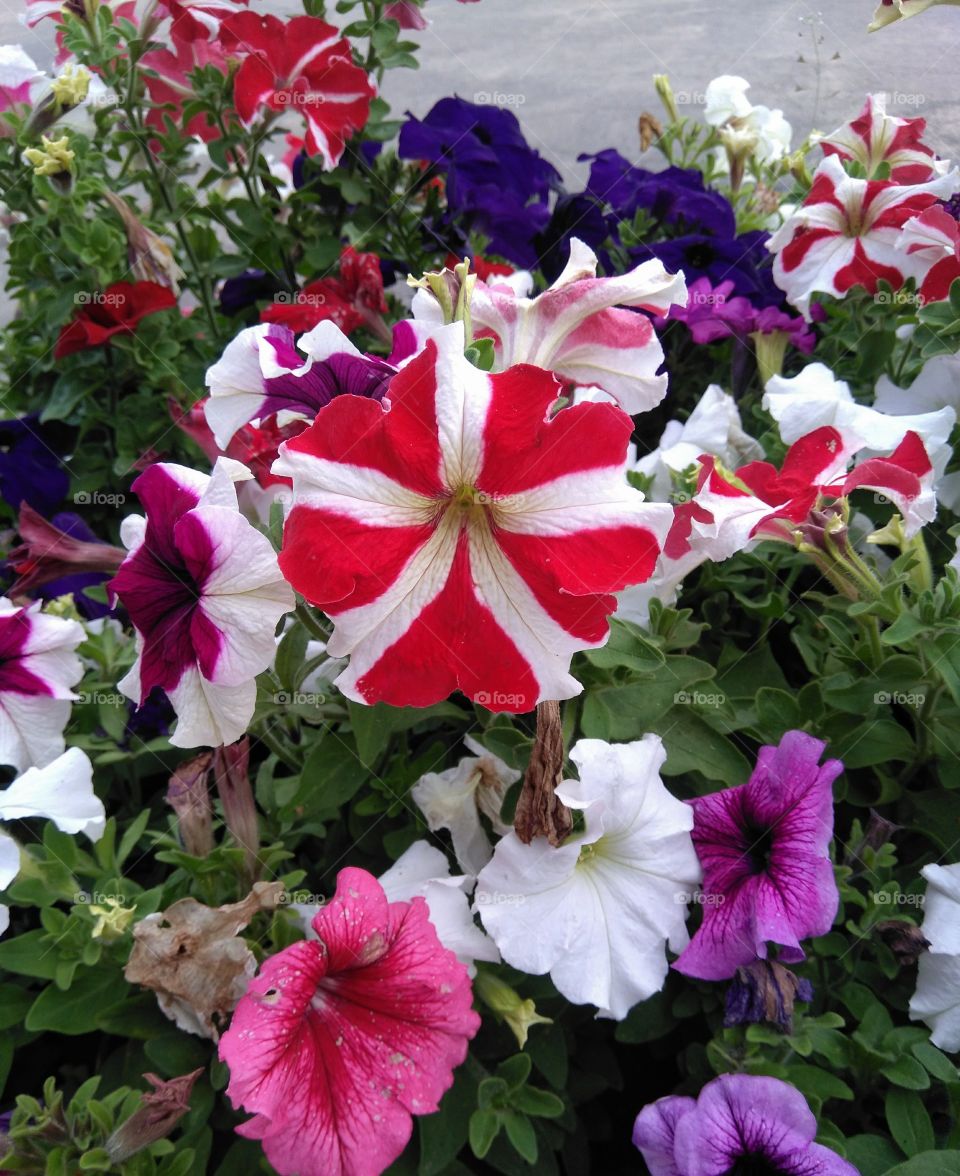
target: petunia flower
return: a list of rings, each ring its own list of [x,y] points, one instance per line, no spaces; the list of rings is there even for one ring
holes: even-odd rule
[[[43,765],[31,767],[0,792],[0,822],[4,822],[42,817],[52,820],[58,829],[69,834],[82,833],[95,843],[104,833],[106,818],[104,806],[94,792],[92,784],[92,766],[86,754],[78,748],[72,747]],[[0,889],[8,888],[20,872],[21,859],[19,844],[5,831],[0,830]],[[0,935],[9,926],[9,907],[0,904]]]
[[[0,45],[0,113],[27,106],[31,100],[31,92],[37,82],[45,79],[45,75],[20,45]],[[9,128],[0,133],[5,135],[9,133]]]
[[[177,306],[176,297],[169,288],[150,281],[135,282],[116,282],[102,291],[91,292],[71,321],[62,327],[54,348],[54,357],[60,359],[80,351],[105,345],[116,334],[133,334],[137,326],[144,317]]]
[[[665,321],[681,321],[687,326],[694,342],[701,345],[733,336],[745,337],[752,328],[756,312],[747,298],[734,295],[735,286],[732,280],[723,281],[715,287],[707,277],[698,277],[688,287],[688,298],[685,306],[674,305],[669,310]]]
[[[921,303],[944,301],[949,297],[951,286],[960,276],[960,223],[942,207],[936,206],[907,221],[898,239],[898,246],[923,267],[918,279],[919,283],[918,292]]]
[[[503,371],[517,364],[530,364],[553,371],[566,380],[582,386],[599,386],[630,414],[646,411],[659,403],[666,393],[667,377],[656,373],[663,362],[663,352],[649,318],[627,307],[662,313],[687,299],[683,274],[669,274],[658,261],[645,262],[623,276],[596,278],[597,256],[584,243],[573,237],[567,267],[549,289],[535,298],[521,297],[507,284],[476,282],[471,302],[471,316],[475,335],[494,339],[496,371]],[[442,321],[439,303],[424,290],[414,298],[414,317],[428,324]]]
[[[818,141],[825,155],[835,155],[844,160],[861,164],[868,179],[874,178],[881,165],[889,167],[888,178],[899,184],[914,184],[926,182],[945,172],[947,166],[937,163],[933,149],[921,141],[927,126],[924,118],[902,118],[890,115],[886,111],[887,96],[883,94],[868,95],[860,115]]]
[[[633,1141],[642,1154],[652,1176],[723,1176],[734,1172],[778,1173],[782,1176],[859,1176],[853,1165],[816,1141],[817,1121],[800,1092],[789,1084],[773,1077],[744,1074],[723,1074],[707,1083],[696,1100],[683,1096],[668,1096],[642,1109],[634,1124]]]
[[[83,628],[78,622],[42,613],[39,602],[27,607],[17,607],[8,599],[0,597],[0,763],[11,765],[21,772],[33,766],[44,767],[64,752],[63,731],[69,718],[74,687],[83,675],[82,664],[75,651],[84,638]]]
[[[69,475],[61,460],[62,450],[57,438],[57,431],[51,423],[42,422],[37,412],[20,417],[0,421],[0,497],[16,511],[24,501],[43,514],[50,514],[59,507],[67,493],[70,481]]]
[[[916,990],[909,1004],[910,1019],[923,1021],[931,1028],[931,1041],[942,1049],[952,1052],[960,1051],[960,862],[945,866],[934,864],[924,867],[921,872],[927,883],[924,905],[924,916],[920,931],[930,948],[919,956]]]
[[[320,156],[327,171],[335,167],[342,156],[347,138],[365,126],[376,88],[364,70],[354,63],[350,43],[336,28],[317,17],[300,16],[287,19],[245,11],[223,20],[218,38],[227,54],[243,58],[234,80],[234,104],[243,123],[249,127],[263,112],[300,113],[306,120],[305,149],[310,156]]]
[[[310,330],[319,323],[329,320],[346,334],[365,326],[387,344],[391,341],[390,332],[382,317],[387,310],[379,258],[374,253],[360,252],[348,245],[341,254],[338,277],[324,277],[308,284],[300,291],[277,294],[274,299],[261,313],[261,321],[281,324],[298,333]]]
[[[542,699],[571,697],[582,689],[568,671],[573,652],[603,644],[614,601],[610,594],[649,576],[670,520],[670,507],[644,503],[623,477],[631,421],[611,404],[583,404],[549,415],[561,389],[553,375],[527,366],[489,376],[463,358],[463,324],[443,326],[390,383],[390,410],[374,400],[341,396],[321,411],[312,427],[284,445],[273,472],[293,479],[293,507],[287,519],[279,563],[288,582],[336,621],[328,651],[351,660],[336,684],[347,697],[366,703],[427,706],[458,689],[489,710],[528,711]]]
[[[174,43],[212,40],[217,36],[223,21],[231,16],[244,11],[247,0],[159,0],[160,7],[171,17],[170,35]]]
[[[190,77],[194,70],[214,67],[226,76],[229,69],[227,57],[218,40],[207,40],[200,36],[192,38],[178,38],[173,40],[173,49],[164,46],[152,48],[141,58],[145,85],[151,101],[145,122],[158,133],[165,132],[168,119],[180,124],[185,136],[194,136],[203,143],[220,138],[222,131],[204,110],[194,114],[183,124],[184,107],[195,97],[196,92]]]
[[[293,331],[284,325],[264,324],[244,329],[229,343],[222,356],[207,372],[206,383],[211,393],[203,408],[217,445],[225,449],[238,429],[248,422],[259,421],[281,413],[312,421],[319,410],[336,396],[346,394],[382,399],[396,369],[381,360],[361,354],[333,322],[322,322],[296,342]]]
[[[495,945],[475,922],[468,895],[475,883],[475,877],[468,875],[452,876],[445,853],[423,840],[414,842],[378,880],[389,902],[409,902],[419,896],[426,902],[430,920],[442,945],[454,953],[473,979],[476,973],[475,960],[500,963],[499,953]],[[308,939],[318,939],[312,923],[316,915],[322,908],[320,904],[293,903]]]
[[[762,747],[748,783],[691,800],[695,818],[692,837],[703,871],[703,922],[673,967],[687,975],[710,981],[732,977],[738,968],[767,957],[769,942],[779,945],[779,959],[787,964],[805,959],[801,940],[828,933],[837,911],[839,898],[828,850],[833,833],[833,782],[844,768],[838,759],[819,764],[826,744],[800,731],[789,731],[776,746]]]
[[[124,550],[94,538],[81,538],[44,518],[25,502],[21,505],[17,526],[20,543],[10,549],[8,557],[10,565],[18,577],[10,589],[11,595],[18,596],[67,579],[75,580],[78,588],[102,581],[121,564],[125,556]],[[68,521],[77,529],[92,535],[77,516],[61,516],[64,522]]]
[[[838,156],[830,155],[818,165],[812,188],[802,204],[771,238],[767,247],[775,254],[774,278],[789,300],[810,321],[810,301],[815,292],[828,293],[840,298],[856,286],[875,294],[881,278],[898,290],[908,277],[918,278],[925,270],[924,263],[900,248],[899,235],[907,220],[960,190],[960,174],[956,170],[919,185],[853,178],[846,173]]]
[[[471,986],[464,966],[439,943],[423,898],[392,904],[375,878],[359,869],[345,869],[338,874],[336,896],[317,913],[312,923],[318,939],[298,942],[266,960],[238,1005],[218,1050],[231,1075],[227,1092],[232,1102],[255,1116],[237,1129],[245,1137],[261,1140],[268,1160],[284,1176],[378,1176],[404,1149],[412,1132],[412,1116],[434,1112],[481,1021],[471,1007]]]
[[[942,407],[935,411],[895,415],[855,402],[846,382],[836,379],[830,369],[820,362],[806,365],[794,378],[775,376],[767,382],[762,405],[776,420],[783,442],[792,444],[816,429],[828,425],[858,438],[860,446],[878,454],[894,450],[911,430],[921,439],[938,476],[943,473],[952,451],[949,440],[957,416],[952,407]]]
[[[449,830],[457,862],[467,874],[477,875],[491,858],[493,851],[480,819],[481,813],[488,818],[494,831],[502,836],[510,829],[501,821],[500,812],[507,790],[520,779],[520,774],[467,735],[464,742],[473,755],[462,759],[455,767],[436,773],[427,773],[412,787],[411,797],[423,814],[431,831]]]
[[[776,162],[789,154],[792,130],[782,111],[762,105],[753,105],[745,95],[751,84],[744,78],[734,75],[723,75],[708,82],[704,97],[704,121],[720,129],[722,138],[724,128],[747,134],[751,145],[750,152],[761,162]]]
[[[574,1004],[595,1004],[603,1014],[621,1020],[633,1005],[662,989],[668,972],[665,947],[678,951],[687,946],[686,905],[701,876],[690,835],[694,813],[666,790],[659,773],[667,755],[659,737],[649,734],[632,744],[612,745],[596,739],[581,739],[569,753],[581,779],[565,781],[556,793],[566,806],[584,811],[585,830],[554,848],[542,836],[525,845],[512,830],[497,844],[492,861],[479,873],[475,901],[484,925],[508,964],[531,975],[549,973],[558,990]]]
[[[230,744],[243,736],[255,708],[256,675],[268,667],[275,654],[274,632],[280,617],[294,606],[293,593],[281,578],[272,544],[239,514],[229,461],[221,458],[210,477],[168,462],[151,466],[133,484],[147,517],[128,516],[120,531],[130,553],[109,586],[127,610],[137,634],[138,658],[118,687],[141,706],[156,686],[166,692],[180,720],[170,742],[177,747]]]

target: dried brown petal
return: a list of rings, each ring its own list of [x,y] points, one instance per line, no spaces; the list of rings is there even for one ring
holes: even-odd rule
[[[924,937],[920,927],[913,923],[899,919],[878,921],[873,928],[880,938],[893,953],[901,967],[914,966],[921,954],[929,948],[930,944]]]
[[[125,969],[125,979],[156,991],[161,1010],[184,1031],[217,1040],[218,1022],[226,1018],[238,1002],[258,964],[246,942],[237,936],[259,911],[275,909],[285,888],[278,883],[256,883],[248,896],[242,902],[211,908],[191,898],[181,899],[161,913],[148,916],[133,927],[134,946]]]
[[[639,118],[638,127],[640,139],[641,152],[647,151],[653,143],[657,142],[663,135],[664,131],[662,123],[652,114],[644,111]]]

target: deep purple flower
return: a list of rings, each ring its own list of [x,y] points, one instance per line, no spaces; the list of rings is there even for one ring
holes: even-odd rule
[[[593,155],[578,156],[581,161],[592,160],[586,193],[610,207],[619,219],[630,219],[642,208],[657,222],[665,225],[695,227],[702,232],[723,237],[732,237],[735,233],[735,215],[731,205],[720,193],[706,187],[701,173],[697,170],[671,167],[655,172],[635,166],[614,149],[608,149]]]
[[[716,980],[732,977],[738,968],[767,957],[767,942],[780,945],[779,960],[790,964],[805,958],[800,941],[829,932],[839,901],[828,849],[833,832],[833,782],[844,767],[838,759],[819,764],[825,744],[801,731],[787,731],[777,747],[765,746],[759,750],[756,768],[746,784],[691,800],[695,813],[693,840],[703,869],[704,917],[700,928],[674,965],[681,972],[701,979]]]
[[[270,299],[278,292],[280,285],[276,278],[262,270],[253,267],[234,277],[225,280],[219,291],[219,302],[221,311],[228,316],[236,315],[259,301]]]
[[[601,247],[610,236],[612,227],[604,213],[601,204],[586,193],[558,197],[548,224],[535,240],[534,245],[538,255],[538,267],[550,284],[559,277],[566,265],[569,257],[571,239],[575,237],[600,253],[601,263],[606,272],[610,272],[609,259],[601,251]]]
[[[558,171],[525,141],[519,122],[511,112],[497,106],[473,104],[452,96],[438,101],[422,121],[409,116],[400,133],[398,151],[401,158],[426,161],[446,177],[445,191],[451,229],[433,225],[432,232],[452,249],[456,229],[463,233],[483,233],[488,239],[487,251],[519,265],[532,266],[538,261],[532,238],[545,230],[550,218],[549,193],[562,190]]]
[[[0,422],[0,497],[17,511],[24,500],[41,514],[49,515],[63,502],[69,486],[69,475],[63,466],[51,427],[40,422],[38,413]]]
[[[653,1176],[859,1176],[855,1167],[832,1151],[814,1141],[818,1125],[802,1094],[788,1083],[772,1077],[724,1073],[707,1084],[696,1099],[671,1095],[645,1107],[634,1122],[633,1141],[642,1154]]]
[[[636,264],[651,257],[657,257],[670,272],[684,272],[689,282],[699,277],[707,277],[715,287],[726,281],[732,281],[737,294],[748,297],[754,306],[782,305],[783,295],[772,286],[772,269],[769,276],[754,257],[756,244],[751,233],[737,237],[724,237],[697,232],[665,240],[648,241],[630,248],[630,255]]]
[[[695,343],[704,344],[732,336],[743,338],[752,330],[756,314],[750,302],[742,296],[733,296],[734,282],[727,280],[714,287],[708,278],[703,277],[697,279],[688,286],[688,301],[686,307],[672,306],[666,320],[676,320],[685,322]]]

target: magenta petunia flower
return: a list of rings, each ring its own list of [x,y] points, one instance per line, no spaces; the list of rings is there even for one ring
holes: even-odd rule
[[[312,925],[319,938],[296,943],[267,960],[241,1000],[220,1043],[220,1057],[230,1068],[229,1098],[255,1115],[238,1129],[239,1134],[262,1141],[268,1160],[284,1176],[377,1176],[402,1152],[412,1133],[412,1115],[434,1112],[481,1021],[471,1007],[472,991],[465,966],[439,942],[423,898],[390,904],[380,884],[365,871],[348,867],[339,873],[335,897],[315,914]]]
[[[682,1096],[669,1096],[645,1107],[636,1118],[633,1134],[634,1145],[640,1150],[652,1176],[728,1176],[732,1173],[776,1173],[782,1176],[858,1176],[856,1168],[829,1149],[814,1142],[818,1124],[801,1093],[787,1083],[772,1077],[725,1073],[705,1085],[697,1100]]]
[[[838,759],[819,763],[826,744],[800,731],[789,731],[777,745],[760,748],[756,767],[747,784],[691,800],[695,815],[693,841],[703,869],[704,918],[701,926],[673,966],[696,979],[717,980],[733,977],[737,968],[766,957],[768,941],[780,945],[779,960],[789,963],[804,959],[801,940],[828,933],[838,908],[838,895],[828,850],[833,831],[832,783],[844,767]]]

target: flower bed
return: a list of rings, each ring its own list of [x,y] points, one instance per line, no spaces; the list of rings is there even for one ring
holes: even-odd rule
[[[28,0],[27,25],[55,26],[58,59],[49,78],[18,45],[0,48],[1,167],[8,295],[0,348],[7,383],[0,437],[4,596],[0,599],[0,790],[2,1171],[347,1176],[649,1171],[654,1176],[928,1176],[960,1172],[960,801],[960,469],[953,454],[960,394],[960,172],[936,153],[924,119],[893,116],[877,94],[832,132],[798,141],[780,109],[754,104],[743,77],[716,77],[695,116],[681,116],[668,78],[654,79],[662,110],[641,114],[638,157],[593,150],[584,189],[572,192],[507,107],[442,96],[423,118],[395,118],[380,93],[386,70],[415,66],[421,2],[305,0],[303,14],[281,18],[235,0],[165,0],[152,4]],[[932,0],[883,0],[874,28],[920,13]]]

